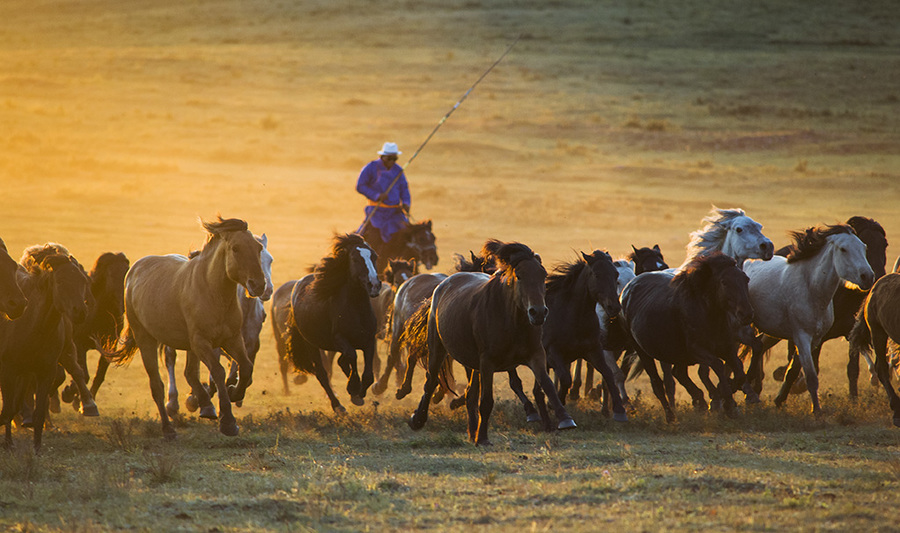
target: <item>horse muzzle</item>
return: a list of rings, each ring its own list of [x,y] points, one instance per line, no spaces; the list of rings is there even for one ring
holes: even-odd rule
[[[760,258],[767,261],[773,258],[774,254],[774,244],[770,241],[768,241],[760,244]]]
[[[546,306],[532,306],[534,307],[529,307],[527,313],[530,324],[535,326],[539,326],[543,324],[548,316],[549,310]]]
[[[245,287],[247,291],[250,296],[256,298],[261,297],[265,293],[266,289],[266,284],[264,280],[262,281],[254,279],[248,279]]]
[[[9,298],[4,305],[4,313],[10,320],[14,320],[22,316],[27,306],[27,300],[24,298],[19,299]]]

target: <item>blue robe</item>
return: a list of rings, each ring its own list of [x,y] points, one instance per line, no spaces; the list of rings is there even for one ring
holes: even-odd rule
[[[370,205],[365,208],[366,218],[374,209],[374,213],[369,220],[370,224],[379,229],[384,243],[388,242],[395,233],[409,224],[408,219],[401,206],[410,204],[411,200],[407,181],[405,175],[401,175],[402,169],[399,165],[395,164],[388,170],[380,158],[369,163],[362,169],[356,187],[357,191],[369,199]],[[387,198],[375,211],[378,198],[390,185],[399,174],[400,178],[389,192]]]

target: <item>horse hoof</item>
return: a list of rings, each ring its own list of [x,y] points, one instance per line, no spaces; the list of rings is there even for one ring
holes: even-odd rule
[[[228,386],[228,396],[231,402],[236,403],[243,400],[244,396],[244,391],[235,386],[231,385],[233,386]]]
[[[529,423],[541,422],[542,420],[540,414],[536,413],[532,413],[527,415],[526,420]]]
[[[95,403],[92,403],[88,405],[82,405],[80,411],[83,416],[90,417],[100,417],[99,411]]]
[[[361,406],[365,404],[365,402],[364,398],[359,396],[353,395],[351,395],[351,401],[354,405],[359,406]]]
[[[237,401],[233,404],[237,407],[242,407],[242,400],[238,400],[240,401]]]
[[[465,397],[463,396],[464,397],[453,398],[455,399],[451,400],[449,406],[451,410],[454,410],[464,405],[465,405]]]
[[[298,374],[294,376],[293,380],[294,384],[298,385],[302,385],[303,384],[308,380],[308,378],[306,374]]]
[[[208,405],[201,408],[199,414],[199,418],[214,420],[218,418],[217,413],[215,407],[211,405]]]
[[[346,408],[339,404],[336,405],[332,407],[335,414],[339,414],[339,415],[347,413]]]
[[[75,390],[74,390],[69,387],[65,387],[60,395],[62,402],[67,403],[71,403],[75,398],[76,394]]]
[[[488,439],[484,439],[480,441],[476,441],[475,446],[478,447],[483,447],[481,446],[488,447],[492,447],[493,445]]]
[[[177,402],[168,402],[166,405],[166,410],[167,414],[171,417],[175,417],[178,413],[178,406]]]
[[[219,430],[223,435],[231,437],[237,436],[239,433],[239,428],[236,423],[232,421],[233,422],[222,424],[220,422]]]
[[[613,413],[613,420],[617,422],[626,422],[628,421],[628,417],[626,413],[622,412],[623,413]]]
[[[417,431],[423,428],[425,423],[424,417],[419,417],[417,413],[414,413],[408,421],[408,425],[412,430]]]
[[[377,396],[378,396],[382,395],[385,391],[387,387],[387,385],[382,386],[380,382],[375,384],[372,388],[372,393]]]
[[[58,395],[51,395],[49,403],[49,411],[53,413],[60,413],[61,409],[60,401]]]
[[[185,406],[188,412],[196,412],[199,408],[199,401],[195,395],[189,395],[185,400]]]
[[[407,396],[411,391],[411,390],[398,389],[395,395],[396,400],[401,400]]]
[[[567,418],[562,420],[558,424],[557,429],[561,430],[572,429],[578,427],[572,418]]]
[[[783,382],[784,381],[784,377],[786,373],[787,367],[785,366],[784,366],[776,368],[773,372],[773,378],[777,381]]]

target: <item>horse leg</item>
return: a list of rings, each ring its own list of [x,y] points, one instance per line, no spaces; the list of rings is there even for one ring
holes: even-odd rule
[[[47,419],[49,407],[49,399],[52,386],[52,381],[55,374],[55,369],[58,365],[54,363],[51,368],[39,373],[36,386],[33,437],[33,444],[35,453],[40,452],[42,441],[42,436],[45,420]]]
[[[446,349],[441,342],[438,333],[433,308],[428,317],[427,328],[427,339],[429,358],[423,394],[417,408],[409,419],[408,424],[412,430],[418,430],[425,426],[428,416],[428,410],[431,398],[439,381],[439,375],[445,359],[448,355]]]
[[[848,356],[847,371],[849,394],[850,400],[855,401],[858,397],[858,380],[860,371],[859,363],[860,353],[851,345],[848,351]]]
[[[78,389],[79,393],[81,407],[80,411],[83,416],[99,416],[99,411],[85,380],[85,372],[78,364],[76,358],[77,357],[75,343],[68,339],[60,357],[59,362],[72,377]]]
[[[612,385],[616,379],[615,371],[610,367],[604,354],[602,348],[598,348],[590,351],[587,355],[590,365],[597,369],[601,374],[604,384],[608,384]],[[606,389],[612,404],[613,415],[613,419],[618,422],[624,422],[628,419],[624,404],[618,390],[615,386],[608,386]]]
[[[168,388],[168,400],[166,404],[166,409],[168,414],[173,417],[178,413],[178,393],[175,374],[175,366],[177,355],[175,350],[168,346],[163,346],[162,349],[167,372]],[[188,410],[192,412],[197,409],[197,405],[186,401],[186,406]]]
[[[790,394],[801,394],[807,391],[806,379],[804,374],[801,369],[801,373],[797,375],[790,390]],[[793,341],[789,341],[788,345],[789,355],[789,361],[798,357],[798,352],[796,344]]]
[[[515,369],[508,371],[509,383],[510,387],[521,403],[526,414],[526,422],[537,422],[541,421],[541,418],[532,402],[528,398],[525,394],[523,388],[523,384]]]
[[[346,413],[346,409],[342,405],[336,396],[331,385],[330,376],[327,370],[322,351],[310,345],[306,344],[303,348],[295,347],[295,349],[304,349],[308,351],[307,357],[313,362],[314,374],[327,396],[330,402],[333,412],[340,414]]]
[[[398,400],[403,398],[412,392],[412,383],[414,376],[417,359],[415,352],[410,350],[407,355],[408,355],[403,381],[402,383],[396,392],[395,396]]]
[[[477,443],[478,415],[478,403],[480,395],[480,374],[478,371],[467,369],[468,377],[468,382],[465,394],[465,399],[467,414],[467,431],[470,442]]]
[[[661,405],[664,411],[667,423],[673,423],[676,418],[668,399],[663,381],[657,370],[655,360],[638,349],[637,353],[647,375],[650,380],[653,391]]]
[[[575,362],[575,367],[573,375],[572,386],[570,392],[571,397],[573,401],[580,399],[580,394],[582,382],[582,359],[577,359]]]
[[[363,372],[359,386],[358,394],[361,402],[366,395],[368,389],[375,382],[375,360],[377,353],[377,340],[373,337],[368,340],[363,348],[363,357],[364,365]]]
[[[176,437],[176,432],[170,421],[164,404],[165,396],[164,386],[159,373],[158,352],[158,346],[157,341],[144,332],[139,330],[132,324],[132,331],[141,353],[141,357],[144,367],[149,379],[152,398],[158,408],[161,420],[163,436],[167,440],[174,440]]]
[[[568,413],[560,400],[559,396],[547,372],[546,356],[542,353],[534,355],[529,362],[530,367],[534,376],[535,383],[540,385],[540,386],[554,410],[558,422],[557,429],[571,429],[577,427],[573,419]],[[542,417],[545,421],[545,427],[550,427],[549,417],[545,406],[541,409],[543,402],[536,394],[535,398]],[[544,352],[541,348],[539,352]]]
[[[476,446],[491,446],[488,436],[488,427],[490,418],[494,404],[493,393],[493,377],[494,371],[492,366],[484,363],[484,358],[482,358],[481,370],[472,374],[481,374],[480,379],[480,396],[478,404],[478,420],[477,435],[475,441]]]
[[[814,364],[811,353],[811,337],[805,333],[800,333],[795,339],[795,344],[799,350],[797,356],[792,359],[783,385],[778,395],[775,400],[776,405],[780,405],[786,400],[794,381],[797,377],[799,370],[798,366],[802,366],[806,379],[807,388],[809,392],[812,404],[812,412],[817,417],[822,416],[817,393],[818,387],[818,380]]]
[[[102,383],[104,382],[110,363],[106,358],[101,355],[98,360],[97,370],[90,386],[90,391],[93,397],[96,398],[97,393]]]
[[[463,405],[466,405],[468,389],[469,385],[468,384],[471,379],[472,370],[464,367],[466,374],[466,390],[462,396],[455,398],[451,401],[449,406],[452,411],[458,408]],[[445,360],[448,366],[452,365],[452,359],[448,358]]]
[[[192,411],[199,407],[199,418],[214,420],[218,418],[216,410],[211,401],[211,397],[208,391],[204,386],[200,379],[200,366],[201,360],[193,350],[187,350],[186,357],[184,375],[187,382],[191,389],[191,393],[186,403],[191,403],[188,409]],[[216,362],[220,361],[217,355],[212,355]],[[205,362],[207,367],[209,368],[209,363]],[[195,409],[190,408],[196,405]]]
[[[219,403],[219,432],[227,436],[235,436],[239,434],[239,429],[232,411],[230,394],[218,393]],[[216,350],[211,350],[196,354],[203,362],[207,367],[216,386],[219,391],[223,391],[228,390],[225,384],[226,374],[223,366],[222,366]],[[206,357],[200,354],[205,353]]]
[[[546,351],[546,355],[548,366],[554,370],[555,376],[555,384],[557,388],[557,392],[561,403],[565,405],[568,393],[572,383],[572,378],[570,370],[571,364],[566,362],[554,346],[550,345]]]
[[[677,379],[688,392],[692,399],[692,405],[694,409],[700,412],[706,412],[708,408],[703,391],[691,380],[688,374],[688,366],[681,364],[672,365],[672,371],[673,377]]]
[[[389,346],[389,352],[384,371],[379,378],[372,390],[374,395],[380,395],[384,393],[387,388],[392,371],[397,367],[399,373],[400,348],[399,335],[392,334]],[[398,337],[395,341],[394,337]]]
[[[728,370],[726,369],[724,361],[708,353],[708,366],[712,368],[719,380],[718,390],[723,402],[726,416],[733,418],[737,416],[737,409],[736,404],[733,398],[733,391],[731,387]]]
[[[221,347],[238,365],[238,381],[236,385],[226,387],[224,381],[224,369],[222,369],[223,378],[220,384],[216,379],[216,384],[219,391],[220,403],[221,407],[222,400],[222,396],[227,396],[230,401],[228,405],[230,414],[230,402],[239,402],[243,400],[247,389],[251,384],[254,364],[248,357],[242,336],[239,331],[237,335],[224,341]],[[210,352],[209,358],[214,359],[219,368],[222,366],[218,363],[218,355]],[[225,416],[220,407],[221,416]]]
[[[710,396],[708,411],[717,411],[723,407],[721,395],[718,393],[717,386],[712,381],[709,374],[710,368],[708,365],[702,364],[698,366],[698,376],[706,389]],[[696,402],[693,406],[697,407]]]
[[[615,386],[618,390],[623,403],[627,406],[630,402],[625,385],[626,377],[624,373],[617,363],[619,356],[617,356],[616,352],[609,350],[603,350],[603,355],[607,364],[613,372],[614,378],[613,382],[609,384],[609,388]],[[592,377],[593,368],[588,365],[588,375]]]
[[[874,366],[876,374],[889,399],[889,404],[893,412],[893,417],[892,421],[895,426],[900,427],[900,399],[894,389],[892,384],[892,380],[887,350],[888,336],[884,329],[877,324],[871,324],[871,342],[875,356]]]
[[[663,379],[664,387],[668,402],[671,406],[675,406],[675,380],[672,371],[672,365],[668,363],[659,362],[659,364],[663,374],[662,379]]]

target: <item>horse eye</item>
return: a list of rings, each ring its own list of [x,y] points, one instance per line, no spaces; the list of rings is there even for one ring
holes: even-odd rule
[[[737,233],[742,233],[743,231],[744,230],[740,227],[739,227],[735,229]]]

